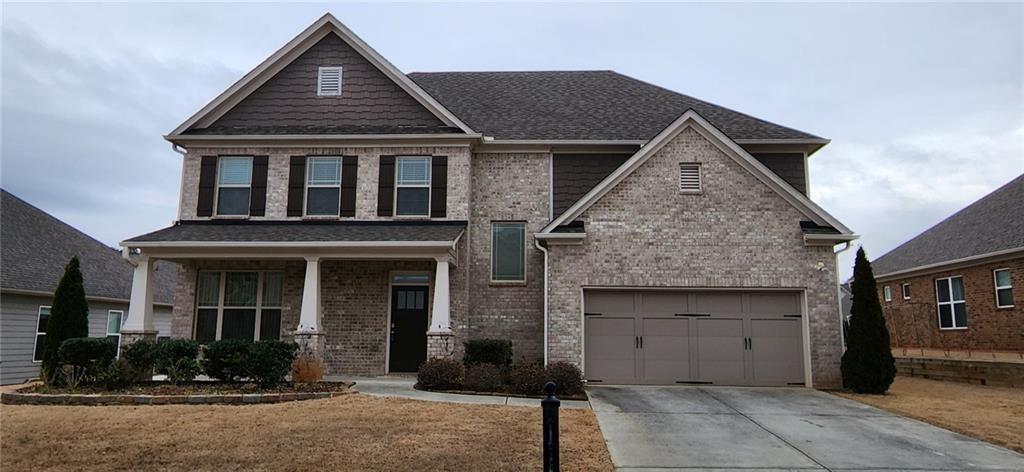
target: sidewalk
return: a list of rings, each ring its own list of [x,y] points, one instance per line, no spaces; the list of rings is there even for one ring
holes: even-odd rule
[[[415,377],[388,375],[390,376],[359,378],[347,378],[343,380],[355,382],[352,390],[365,394],[374,396],[404,398],[427,401],[458,403],[524,406],[539,407],[541,400],[534,398],[523,398],[503,396],[454,394],[435,392],[431,392],[414,389]],[[561,408],[586,409],[591,409],[588,401],[561,400]]]

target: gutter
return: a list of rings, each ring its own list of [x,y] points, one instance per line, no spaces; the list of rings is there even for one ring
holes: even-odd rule
[[[53,292],[7,288],[0,288],[0,293],[15,295],[30,296],[51,297],[55,296]],[[130,300],[121,298],[98,296],[85,295],[86,301],[92,301],[112,303],[121,303],[128,304]],[[164,307],[173,307],[172,303],[159,302],[155,301],[152,304]]]
[[[841,283],[839,279],[839,267],[838,258],[840,254],[850,249],[852,245],[850,241],[846,241],[843,247],[837,251],[834,251],[836,276],[837,309],[839,316],[839,325],[841,337],[841,347],[845,350],[846,345],[845,326],[845,313],[843,313],[842,298],[842,292]]]
[[[546,367],[548,364],[548,305],[549,275],[549,257],[548,250],[540,244],[540,240],[535,237],[535,246],[544,254],[544,272],[543,295],[543,321],[544,325],[543,334],[543,362]]]

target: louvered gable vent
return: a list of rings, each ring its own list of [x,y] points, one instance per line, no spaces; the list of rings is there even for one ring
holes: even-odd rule
[[[700,164],[680,164],[679,184],[681,192],[688,193],[699,193],[702,191],[701,172],[701,168]]]
[[[318,75],[317,94],[320,96],[337,96],[341,95],[342,83],[342,67],[319,67]]]

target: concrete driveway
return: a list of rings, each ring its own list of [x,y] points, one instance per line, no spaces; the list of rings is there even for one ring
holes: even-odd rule
[[[608,386],[588,388],[592,406],[608,445],[613,463],[619,470],[664,469],[709,470],[742,470],[749,472],[761,470],[934,471],[985,470],[1024,471],[1024,456],[994,445],[819,391],[801,388]]]

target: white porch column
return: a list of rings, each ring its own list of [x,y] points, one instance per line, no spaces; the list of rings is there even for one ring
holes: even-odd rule
[[[141,334],[155,333],[153,322],[153,305],[152,276],[154,261],[147,257],[143,257],[134,261],[135,267],[133,274],[132,286],[127,317],[122,324],[122,333]]]
[[[301,306],[299,323],[297,333],[306,334],[320,333],[321,321],[320,267],[320,257],[306,257],[306,267]]]
[[[433,302],[431,316],[431,323],[428,332],[433,333],[450,333],[450,305],[449,272],[449,262],[447,257],[437,259],[436,273],[435,271]]]

